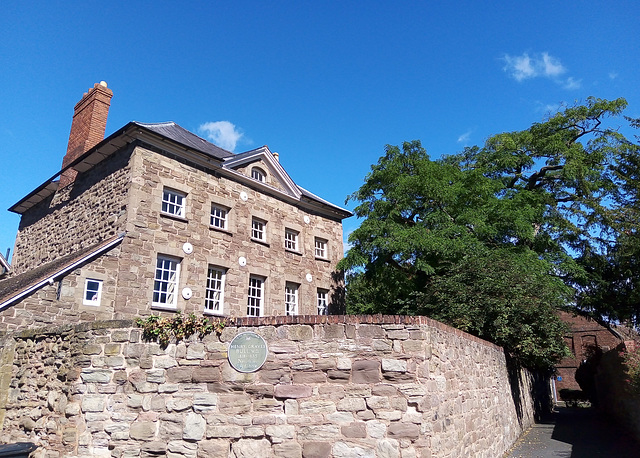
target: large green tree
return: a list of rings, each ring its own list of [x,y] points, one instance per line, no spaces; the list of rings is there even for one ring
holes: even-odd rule
[[[349,237],[351,247],[340,266],[348,271],[347,303],[349,312],[426,314],[502,345],[525,365],[544,368],[565,353],[562,337],[564,329],[554,313],[559,307],[575,304],[573,291],[595,281],[584,259],[607,252],[614,243],[618,229],[615,225],[622,159],[625,154],[632,158],[628,142],[616,129],[605,126],[609,117],[619,115],[627,105],[623,99],[611,101],[589,98],[585,104],[568,107],[541,123],[534,124],[527,130],[500,134],[489,138],[483,147],[468,148],[459,154],[432,161],[418,142],[406,142],[400,148],[390,145],[368,175],[362,187],[348,198],[358,202],[355,213],[363,222]]]

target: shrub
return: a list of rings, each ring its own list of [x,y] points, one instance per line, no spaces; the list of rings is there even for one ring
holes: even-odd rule
[[[229,321],[225,318],[217,318],[211,319],[204,317],[198,317],[194,313],[184,316],[179,312],[171,318],[152,315],[146,318],[138,318],[135,323],[143,329],[143,337],[147,340],[157,340],[161,346],[166,347],[173,337],[177,342],[196,333],[201,337],[215,331],[219,335]]]

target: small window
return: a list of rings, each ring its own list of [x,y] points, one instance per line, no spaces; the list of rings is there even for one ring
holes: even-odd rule
[[[99,306],[101,299],[102,281],[94,279],[86,279],[85,284],[83,299],[83,305]]]
[[[256,180],[261,182],[265,182],[266,176],[265,172],[261,169],[257,167],[253,167],[251,170],[251,177]]]
[[[285,309],[286,315],[298,315],[298,295],[299,285],[294,283],[287,282],[285,286]]]
[[[208,270],[207,281],[205,295],[205,312],[216,314],[223,314],[224,289],[226,274],[226,270],[219,267],[210,266]]]
[[[266,222],[256,218],[252,218],[251,238],[257,240],[264,242],[266,240]]]
[[[315,240],[315,256],[316,258],[327,259],[327,240],[316,237]]]
[[[180,265],[179,259],[159,255],[157,258],[152,305],[161,308],[170,308],[175,309],[177,305],[177,294]]]
[[[226,230],[228,226],[228,209],[214,204],[212,204],[211,209],[210,221],[210,225],[215,228]]]
[[[259,277],[251,276],[249,280],[247,311],[247,316],[263,316],[264,291],[264,279]]]
[[[292,251],[298,251],[298,232],[291,229],[286,228],[285,231],[284,245],[285,249]]]
[[[163,192],[162,207],[162,213],[170,215],[185,218],[185,194],[180,193],[180,192],[165,188]]]
[[[328,315],[328,290],[322,289],[317,289],[317,311],[318,315]]]

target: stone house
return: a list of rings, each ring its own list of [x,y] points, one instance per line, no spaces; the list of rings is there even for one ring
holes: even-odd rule
[[[21,216],[9,278],[0,281],[0,331],[38,326],[181,312],[223,316],[310,315],[341,311],[344,283],[335,266],[343,255],[342,220],[352,214],[296,185],[267,146],[238,154],[226,151],[171,122],[151,124],[131,122],[104,139],[112,92],[103,81],[90,89],[76,105],[67,150],[61,170],[10,208]]]

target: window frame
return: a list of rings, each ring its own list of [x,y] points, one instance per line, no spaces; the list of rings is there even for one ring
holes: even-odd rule
[[[300,245],[299,240],[299,236],[300,232],[294,229],[290,228],[285,228],[284,239],[284,246],[285,250],[294,252],[298,253],[300,252],[299,247]]]
[[[329,307],[329,290],[321,288],[317,288],[316,297],[316,309],[318,315],[328,315]],[[324,302],[321,311],[321,301]]]
[[[263,243],[267,243],[266,237],[267,233],[266,231],[267,225],[267,221],[257,217],[252,217],[251,226],[251,240],[258,241]],[[256,223],[262,227],[260,229],[256,229]],[[260,234],[262,237],[256,237],[255,234]]]
[[[256,275],[250,275],[247,296],[247,303],[246,316],[252,316],[261,317],[264,313],[265,291],[265,286],[266,278]],[[257,311],[257,314],[251,313]]]
[[[170,255],[158,254],[156,258],[156,266],[154,272],[154,282],[152,298],[152,308],[171,310],[177,310],[177,303],[181,265],[181,259]],[[173,272],[173,281],[170,277],[164,280],[162,273],[169,272],[169,277]],[[168,266],[175,265],[175,270],[165,268],[164,262],[171,263]],[[166,300],[160,301],[155,298],[160,299],[163,295],[172,300]],[[165,290],[157,288],[160,285],[165,284],[167,285]],[[161,266],[159,265],[160,261],[164,264]],[[158,278],[159,271],[162,275]],[[173,290],[169,289],[173,285]]]
[[[161,214],[172,217],[186,219],[186,193],[164,186],[161,203]],[[179,211],[170,211],[170,207],[174,207]],[[176,201],[171,200],[172,196]]]
[[[228,207],[214,203],[212,201],[209,222],[210,227],[214,229],[222,230],[227,231],[229,226],[229,213],[230,209]],[[214,214],[214,209],[225,214],[222,216]],[[215,220],[222,221],[222,226],[213,223]]]
[[[224,292],[226,280],[227,269],[221,266],[209,265],[207,271],[207,275],[205,291],[204,314],[221,315],[224,313]],[[220,274],[219,278],[213,278],[211,274],[213,272]],[[215,281],[220,282],[216,287],[211,283]],[[217,307],[213,306],[209,308],[209,304],[217,303]],[[218,294],[218,299],[214,298],[215,294]]]
[[[90,306],[101,306],[101,298],[102,292],[103,280],[92,278],[85,278],[85,284],[83,292],[83,305]],[[95,299],[87,299],[87,293],[94,290],[89,290],[89,282],[93,282],[98,284],[97,290],[95,292]]]
[[[262,168],[255,166],[251,168],[251,170],[250,174],[251,178],[262,183],[266,183],[266,177],[267,177],[266,173]]]
[[[320,237],[314,237],[314,251],[316,259],[321,259],[325,260],[328,259],[328,240]],[[319,249],[319,243],[323,245]]]
[[[292,282],[285,282],[285,296],[284,300],[285,304],[285,315],[290,316],[299,315],[299,291],[300,285],[296,283]]]

